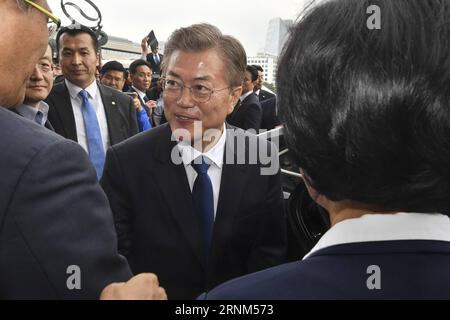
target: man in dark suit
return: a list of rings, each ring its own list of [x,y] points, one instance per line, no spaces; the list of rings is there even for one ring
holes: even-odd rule
[[[450,299],[450,169],[450,145],[448,141],[450,130],[450,108],[448,94],[450,79],[450,29],[441,23],[450,19],[450,7],[446,1],[400,0],[379,0],[372,10],[383,8],[382,28],[375,28],[377,17],[367,24],[360,21],[372,2],[367,0],[342,0],[327,2],[316,7],[294,28],[279,64],[277,83],[281,117],[288,133],[289,150],[294,156],[312,199],[328,211],[332,227],[323,236],[303,261],[284,265],[228,282],[210,292],[207,297],[216,299]]]
[[[226,128],[224,121],[241,95],[242,79],[246,66],[245,52],[241,44],[232,37],[223,35],[215,26],[200,24],[177,30],[172,35],[166,46],[167,65],[164,88],[164,106],[168,123],[141,134],[109,149],[101,183],[109,199],[113,212],[119,239],[119,251],[127,257],[133,272],[149,271],[156,272],[171,299],[188,299],[232,277],[263,269],[283,262],[285,257],[285,220],[276,147],[271,144],[239,129]]]
[[[255,83],[254,90],[253,88],[254,92],[258,97],[260,102],[264,101],[271,98],[275,97],[276,96],[272,93],[266,90],[262,89],[262,86],[264,82],[264,71],[262,67],[258,65],[253,65],[253,67],[257,69],[258,73],[258,77]]]
[[[227,122],[232,125],[245,130],[253,129],[255,132],[260,129],[262,117],[262,108],[257,96],[254,94],[253,89],[258,76],[257,71],[253,66],[247,66],[242,87],[242,94],[237,105],[235,107],[233,111],[227,118]]]
[[[46,101],[50,105],[49,119],[57,133],[67,138],[78,142],[88,153],[96,169],[99,178],[103,170],[104,159],[107,148],[132,136],[138,132],[136,115],[134,105],[131,98],[120,92],[96,82],[95,73],[99,62],[97,38],[91,29],[83,26],[76,25],[62,28],[58,33],[57,38],[61,67],[65,78],[65,82],[55,85]]]
[[[2,31],[0,59],[0,71],[2,78],[0,85],[0,155],[0,191],[2,195],[0,201],[0,298],[8,299],[98,299],[102,292],[102,298],[127,298],[163,297],[163,290],[157,285],[155,276],[140,275],[123,284],[112,284],[105,288],[110,283],[130,279],[131,272],[125,259],[118,254],[115,244],[116,237],[107,200],[96,180],[95,173],[85,153],[80,146],[5,109],[22,103],[26,90],[26,83],[46,49],[48,33],[47,23],[50,18],[57,22],[57,18],[52,15],[46,1],[41,1],[39,6],[21,1],[1,1],[0,6],[0,27]],[[15,65],[11,68],[11,61],[21,61]]]

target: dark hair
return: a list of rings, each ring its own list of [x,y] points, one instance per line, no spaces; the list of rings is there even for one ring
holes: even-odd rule
[[[216,27],[212,25],[204,23],[205,24],[195,24],[188,27],[178,29],[173,32],[165,46],[164,54],[165,58],[162,63],[164,69],[174,51],[178,50],[186,52],[200,52],[215,48],[220,56],[221,55],[226,66],[226,77],[231,87],[241,86],[243,81],[246,64],[246,54],[244,48],[238,40],[231,36],[225,35]]]
[[[91,37],[93,46],[96,52],[100,51],[99,50],[99,46],[97,36],[94,31],[90,28],[79,24],[74,24],[64,27],[62,27],[58,32],[56,38],[56,42],[57,50],[59,53],[60,45],[60,37],[65,33],[71,36],[75,36],[79,34],[86,33]]]
[[[131,75],[133,75],[137,72],[137,68],[140,66],[144,65],[147,66],[152,72],[152,68],[150,64],[144,60],[140,59],[139,59],[132,62],[129,67],[129,71]]]
[[[304,169],[313,187],[328,198],[335,201],[347,199],[375,205],[388,209],[421,212],[447,212],[450,206],[450,2],[445,0],[341,0],[328,2],[314,8],[294,27],[280,60],[277,78],[279,112],[285,127],[289,145],[300,167]],[[376,4],[381,10],[381,29],[369,30],[367,8]]]
[[[101,75],[103,76],[106,72],[111,70],[123,72],[124,78],[126,81],[127,77],[127,72],[124,67],[120,62],[116,61],[113,60],[108,62],[103,65],[100,71]]]
[[[263,68],[259,65],[251,65],[259,71],[264,72]]]
[[[256,81],[258,78],[258,70],[253,66],[248,65],[246,68],[246,72],[247,71],[251,74],[251,78],[252,82]]]

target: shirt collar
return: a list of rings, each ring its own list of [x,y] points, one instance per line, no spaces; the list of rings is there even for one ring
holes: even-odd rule
[[[335,245],[350,243],[380,241],[405,240],[427,240],[450,241],[450,218],[444,214],[402,213],[394,214],[367,214],[361,217],[342,221],[338,223],[328,230],[314,247],[303,259],[305,259],[318,250]]]
[[[220,138],[216,144],[209,150],[205,153],[202,153],[196,149],[191,146],[190,144],[181,142],[177,144],[180,151],[183,163],[185,167],[190,166],[193,160],[202,155],[210,159],[218,168],[222,168],[223,164],[223,159],[225,150],[226,134],[226,128],[224,124],[222,134]]]
[[[80,95],[79,97],[79,92],[83,89],[75,85],[66,79],[65,78],[65,83],[70,95],[72,99],[76,99],[77,97],[81,99]],[[91,99],[95,99],[97,95],[98,91],[98,87],[96,81],[93,81],[89,86],[84,89],[84,90],[88,92]]]
[[[241,102],[254,92],[250,91],[246,93],[241,96],[240,99]]]
[[[261,89],[258,89],[258,90],[254,92],[258,97],[260,94]]]

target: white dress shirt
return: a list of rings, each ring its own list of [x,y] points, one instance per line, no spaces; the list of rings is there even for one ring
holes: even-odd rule
[[[335,225],[326,232],[314,247],[303,259],[305,259],[318,250],[335,245],[350,243],[380,241],[405,240],[427,240],[450,241],[450,218],[442,214],[404,213],[397,213],[395,214],[367,214],[357,218],[343,220]]]
[[[78,142],[88,153],[88,149],[86,132],[82,110],[82,99],[78,93],[83,89],[73,84],[66,79],[65,83],[68,89],[70,97],[75,120]],[[106,114],[101,95],[98,87],[96,81],[95,81],[85,89],[88,93],[90,102],[93,104],[98,120],[101,133],[104,151],[105,153],[110,145],[110,141],[107,121]]]
[[[197,176],[197,173],[191,164],[193,160],[200,156],[204,156],[210,159],[212,162],[207,172],[212,184],[214,200],[214,218],[216,217],[220,188],[223,164],[223,160],[226,140],[226,131],[225,125],[221,136],[217,143],[208,151],[206,153],[202,153],[187,143],[180,142],[178,145],[186,172],[191,192],[192,192],[194,183]]]
[[[252,91],[250,91],[244,94],[240,97],[240,102],[242,103],[244,100],[245,99],[254,92]]]

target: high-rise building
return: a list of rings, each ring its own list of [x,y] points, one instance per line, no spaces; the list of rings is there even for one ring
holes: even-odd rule
[[[266,36],[266,43],[264,53],[272,55],[277,57],[279,56],[286,41],[290,27],[294,24],[292,20],[284,20],[280,18],[275,18],[270,20]]]
[[[271,84],[275,84],[276,75],[277,67],[277,57],[267,54],[261,53],[259,53],[255,56],[251,56],[247,57],[247,64],[250,65],[258,65],[262,67],[264,71],[264,81]]]

